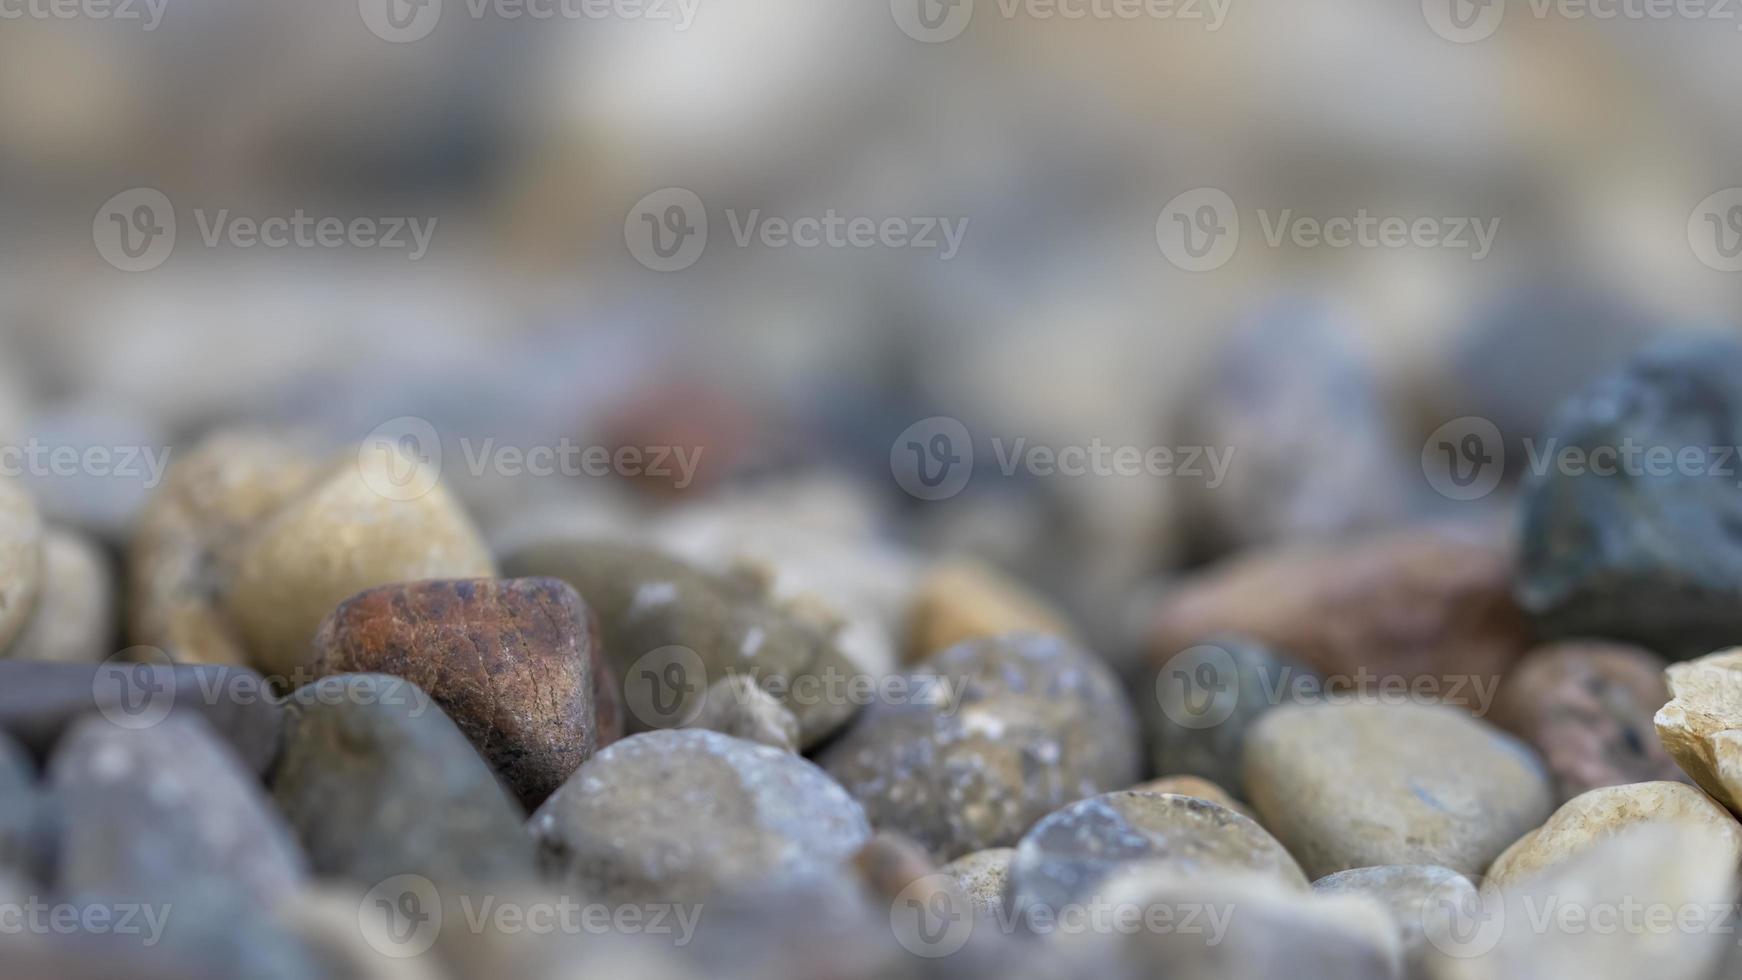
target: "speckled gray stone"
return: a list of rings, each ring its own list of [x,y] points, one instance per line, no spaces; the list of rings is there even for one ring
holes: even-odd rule
[[[1255,641],[1233,635],[1215,635],[1171,657],[1155,672],[1153,697],[1144,699],[1152,771],[1168,776],[1199,776],[1237,794],[1241,786],[1241,761],[1247,730],[1267,711],[1282,704],[1316,700],[1322,689],[1322,678],[1314,671],[1280,656]]]
[[[546,873],[607,901],[696,901],[765,882],[827,873],[836,870],[869,839],[871,831],[861,807],[817,766],[791,753],[704,730],[666,730],[629,737],[597,753],[534,815],[528,827],[539,846]]]
[[[1003,905],[1012,865],[1017,851],[1013,848],[990,848],[965,855],[945,865],[941,872],[955,877],[977,914],[984,916],[994,916]]]
[[[714,731],[795,753],[799,734],[798,719],[778,699],[758,686],[754,679],[744,675],[733,675],[716,680],[708,689],[700,713],[690,727]]]
[[[534,858],[522,830],[522,811],[461,731],[426,693],[400,678],[372,675],[337,675],[300,688],[289,701],[284,752],[271,782],[274,796],[302,840],[316,872],[350,879],[369,887],[399,874],[418,874],[438,882],[483,882],[530,877]]]
[[[599,540],[558,542],[533,546],[503,559],[506,573],[518,576],[550,576],[569,582],[598,615],[608,659],[625,692],[627,731],[680,727],[695,719],[708,686],[731,673],[752,672],[766,686],[777,683],[784,692],[821,680],[821,691],[843,690],[848,679],[863,674],[829,632],[815,622],[770,604],[763,589],[750,579],[706,572],[653,549]],[[800,725],[800,746],[807,749],[835,731],[854,714],[858,706],[844,697],[785,698]],[[659,659],[664,651],[685,650],[683,658],[673,661]],[[676,664],[676,682],[662,681]],[[648,656],[658,661],[650,670]]]
[[[1398,865],[1350,869],[1326,876],[1312,883],[1314,892],[1322,895],[1361,894],[1371,896],[1384,904],[1395,921],[1405,961],[1414,965],[1423,959],[1428,938],[1424,930],[1425,914],[1432,911],[1431,903],[1453,894],[1452,890],[1464,876],[1448,868],[1430,865]]]
[[[1358,702],[1305,707],[1291,706],[1268,713],[1249,734],[1245,758],[1245,783],[1248,796],[1263,821],[1314,876],[1384,864],[1438,864],[1466,874],[1478,874],[1511,843],[1543,821],[1553,809],[1553,792],[1543,764],[1527,746],[1459,709],[1439,705]]]
[[[170,717],[155,725],[130,730],[95,715],[76,725],[64,738],[50,762],[49,775],[57,829],[56,889],[63,895],[125,895],[162,900],[232,889],[264,907],[271,907],[303,883],[305,858],[256,780],[202,722],[192,717]]]
[[[1072,801],[1132,784],[1139,769],[1139,729],[1121,686],[1100,659],[1062,639],[1032,633],[962,643],[931,659],[905,678],[913,696],[874,702],[849,732],[822,752],[818,759],[865,807],[875,826],[901,831],[926,846],[940,862],[984,848],[1012,845],[1039,818]]]
[[[1014,912],[1029,917],[1036,906],[1052,910],[1091,898],[1107,877],[1134,863],[1190,875],[1217,871],[1257,873],[1271,877],[1287,887],[1305,891],[1309,885],[1299,865],[1277,840],[1253,821],[1219,805],[1191,797],[1122,791],[1083,800],[1047,816],[1024,835],[1017,847],[1010,873],[1009,893]]]

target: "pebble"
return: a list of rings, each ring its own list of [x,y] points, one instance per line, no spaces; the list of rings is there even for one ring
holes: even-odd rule
[[[323,619],[343,600],[375,586],[428,579],[495,578],[494,563],[467,515],[438,482],[424,495],[409,499],[387,493],[400,483],[391,478],[392,463],[372,454],[347,453],[318,476],[311,485],[250,532],[239,548],[234,577],[224,597],[224,607],[245,641],[255,666],[286,687],[310,680],[311,642]],[[415,470],[409,486],[419,485]]]
[[[941,871],[955,878],[977,915],[984,917],[995,917],[1003,907],[1016,852],[1015,848],[1001,847],[972,852],[944,865]]]
[[[1290,706],[1268,713],[1249,734],[1244,768],[1247,796],[1265,823],[1316,878],[1347,869],[1390,864],[1435,864],[1467,874],[1480,873],[1501,851],[1548,816],[1554,801],[1547,776],[1533,752],[1515,739],[1455,708],[1433,705],[1357,702],[1309,707]]]
[[[283,754],[270,782],[274,797],[303,842],[315,870],[323,876],[348,878],[369,887],[398,875],[418,874],[439,883],[530,879],[534,857],[522,830],[523,812],[456,725],[426,693],[404,680],[384,675],[338,675],[306,686],[290,697]]]
[[[591,642],[589,646],[593,682],[594,720],[596,730],[595,749],[602,748],[620,739],[625,734],[625,709],[620,681],[601,642]],[[589,620],[588,633],[597,636],[599,632],[596,614]]]
[[[548,575],[571,583],[599,616],[607,655],[625,689],[627,731],[681,726],[699,713],[708,685],[731,673],[751,673],[766,687],[778,685],[786,691],[812,686],[812,697],[785,699],[800,724],[800,746],[807,749],[838,729],[857,709],[846,697],[828,696],[861,673],[825,632],[812,622],[768,605],[755,582],[702,571],[660,552],[633,545],[597,540],[533,546],[505,560],[512,575]],[[703,677],[691,677],[688,664],[698,665]]]
[[[192,717],[173,717],[143,728],[125,728],[98,716],[77,723],[56,748],[47,771],[56,817],[56,889],[63,896],[117,895],[171,902],[176,896],[235,891],[262,908],[271,908],[302,885],[307,862],[285,824],[254,778],[204,723]]]
[[[1693,828],[1709,832],[1706,857],[1713,865],[1728,868],[1733,874],[1742,863],[1742,828],[1730,814],[1699,789],[1679,782],[1653,782],[1600,788],[1586,792],[1563,805],[1539,827],[1519,839],[1494,861],[1486,874],[1496,885],[1505,886],[1539,875],[1626,828],[1642,824],[1658,824],[1681,829]]]
[[[27,627],[4,655],[15,660],[95,665],[114,652],[118,627],[118,602],[116,573],[108,553],[93,540],[80,533],[52,526],[43,538],[43,588]]]
[[[1430,933],[1434,941],[1422,975],[1427,980],[1520,980],[1538,977],[1575,977],[1593,980],[1728,980],[1736,975],[1718,968],[1727,947],[1734,950],[1735,868],[1711,856],[1732,846],[1727,833],[1700,826],[1641,824],[1598,840],[1541,876],[1496,890],[1441,896],[1442,904],[1461,898],[1468,909]]]
[[[447,980],[448,976],[435,955],[389,956],[373,944],[360,926],[360,911],[365,895],[341,888],[316,887],[303,890],[284,903],[276,912],[276,923],[300,941],[312,959],[318,961],[322,976],[330,980]],[[390,937],[383,945],[390,953],[415,949],[416,938],[407,939],[403,947],[392,946]]]
[[[1181,421],[1174,445],[1211,447],[1220,452],[1234,451],[1221,481],[1182,480],[1177,507],[1190,554],[1201,559],[1302,538],[1327,538],[1396,521],[1405,513],[1410,488],[1398,448],[1404,443],[1392,429],[1377,374],[1360,353],[1340,312],[1324,305],[1297,299],[1271,302],[1220,334],[1219,345],[1182,402]]]
[[[1181,795],[1204,800],[1223,806],[1251,819],[1257,819],[1255,814],[1244,804],[1237,800],[1221,786],[1200,777],[1183,775],[1166,777],[1139,784],[1130,788],[1135,792]],[[1239,775],[1236,769],[1235,778]]]
[[[533,817],[529,825],[547,875],[607,902],[695,902],[765,881],[829,874],[859,850],[872,835],[862,808],[817,766],[791,753],[703,730],[665,730],[631,736],[594,755]]]
[[[689,727],[709,730],[790,752],[797,752],[799,724],[795,715],[775,697],[764,690],[750,677],[739,673],[718,679],[708,688],[699,714]]]
[[[1394,865],[1351,869],[1323,877],[1313,883],[1314,893],[1320,895],[1358,894],[1371,896],[1384,904],[1394,922],[1405,962],[1414,970],[1428,958],[1430,942],[1426,930],[1429,917],[1438,911],[1436,904],[1469,879],[1450,868],[1430,865]]]
[[[877,698],[847,733],[822,750],[817,760],[860,801],[878,828],[898,830],[925,845],[939,862],[987,848],[1013,845],[1035,821],[1068,803],[1132,784],[1139,770],[1138,728],[1125,694],[1110,670],[1093,655],[1059,638],[1035,634],[1017,634],[954,646],[904,677],[905,696]]]
[[[1105,879],[1135,862],[1192,877],[1226,871],[1249,872],[1266,876],[1289,888],[1305,891],[1309,884],[1300,866],[1279,841],[1254,822],[1226,808],[1196,798],[1121,791],[1076,802],[1045,817],[1022,837],[1011,864],[1009,888],[1013,911],[1030,920],[1036,907],[1056,912],[1069,904],[1107,898],[1101,892]]]
[[[260,433],[233,431],[214,434],[171,463],[161,485],[143,506],[127,553],[127,627],[130,644],[161,649],[177,662],[241,665],[249,662],[246,648],[223,609],[221,598],[231,579],[238,546],[249,530],[307,486],[315,471],[314,461],[291,442]]]
[[[1152,770],[1166,774],[1200,777],[1221,787],[1241,787],[1241,762],[1248,730],[1267,710],[1286,703],[1309,703],[1322,695],[1322,680],[1316,672],[1277,655],[1262,645],[1236,636],[1215,636],[1178,651],[1154,672],[1153,697],[1143,700]]]
[[[1116,929],[1075,937],[1060,933],[1074,945],[1111,945],[1119,952],[1116,962],[1132,980],[1162,974],[1171,980],[1222,980],[1226,978],[1290,977],[1305,980],[1397,980],[1402,955],[1395,929],[1381,903],[1363,895],[1319,896],[1303,892],[1270,876],[1222,869],[1193,873],[1143,862],[1123,870],[1105,882],[1100,897],[1113,909],[1143,910],[1145,926],[1128,932]]]
[[[1742,501],[1728,468],[1711,464],[1691,475],[1676,462],[1689,450],[1704,458],[1742,425],[1742,343],[1724,334],[1670,336],[1651,343],[1620,369],[1592,383],[1560,407],[1542,441],[1559,453],[1597,454],[1644,450],[1632,462],[1624,454],[1615,473],[1589,467],[1551,466],[1525,484],[1517,590],[1519,600],[1545,635],[1557,637],[1602,637],[1636,643],[1675,659],[1704,654],[1742,641]]]
[[[1041,597],[987,563],[964,559],[943,561],[929,570],[916,588],[909,617],[905,660],[910,663],[923,660],[964,641],[988,638],[1011,632],[1035,632],[1073,639],[1076,635],[1060,613]]]
[[[0,877],[33,878],[43,870],[42,840],[39,835],[39,821],[42,810],[34,766],[21,747],[0,733]],[[0,902],[7,899],[1,894]]]
[[[1512,562],[1509,545],[1497,532],[1424,527],[1355,537],[1335,544],[1304,544],[1233,559],[1195,577],[1162,602],[1149,647],[1157,666],[1210,636],[1226,633],[1247,637],[1319,671],[1333,687],[1350,687],[1363,677],[1434,682],[1443,697],[1463,697],[1473,709],[1487,707],[1474,702],[1535,643],[1527,622],[1511,597]]]
[[[10,479],[0,479],[0,653],[5,653],[25,628],[36,604],[43,577],[43,522],[30,495]]]
[[[885,831],[876,833],[851,859],[853,870],[874,900],[884,902],[895,901],[916,882],[940,874],[940,870],[923,847],[901,834]]]
[[[507,580],[435,580],[377,587],[345,600],[323,622],[315,635],[312,671],[318,677],[349,673],[379,673],[404,678],[430,694],[529,809],[549,796],[595,751],[594,678],[591,672],[599,643],[595,619],[571,587],[555,579]]]
[[[71,727],[93,712],[142,724],[157,716],[193,717],[204,723],[253,774],[265,774],[278,755],[284,710],[264,678],[248,668],[211,665],[166,664],[157,660],[136,664],[116,662],[100,668],[62,664],[0,662],[0,732],[19,741],[38,758],[46,757]]]
[[[1550,644],[1530,653],[1504,678],[1489,719],[1538,750],[1554,777],[1559,802],[1601,786],[1686,778],[1659,740],[1652,725],[1653,714],[1669,700],[1662,659],[1640,648],[1594,641]]]
[[[1659,709],[1653,721],[1662,746],[1699,786],[1736,813],[1742,813],[1742,647],[1668,667],[1664,678],[1673,699]]]

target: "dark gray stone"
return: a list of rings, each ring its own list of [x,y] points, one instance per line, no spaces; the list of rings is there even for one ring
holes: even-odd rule
[[[298,690],[289,701],[284,752],[272,780],[272,793],[306,848],[315,872],[373,885],[402,874],[419,874],[438,883],[530,878],[533,868],[531,847],[523,832],[522,811],[466,737],[424,691],[404,680],[383,675],[363,674],[328,677]]]
[[[1547,468],[1527,480],[1517,592],[1518,600],[1546,636],[1599,637],[1631,641],[1676,659],[1742,643],[1742,492],[1737,461],[1725,455],[1742,442],[1742,342],[1722,335],[1683,335],[1656,341],[1616,372],[1596,382],[1561,406],[1539,446]],[[1582,453],[1587,461],[1581,470],[1556,464],[1567,449]]]

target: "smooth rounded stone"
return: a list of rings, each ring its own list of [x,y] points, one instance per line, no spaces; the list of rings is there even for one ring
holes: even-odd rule
[[[231,579],[237,552],[248,531],[307,487],[317,469],[313,459],[292,442],[262,433],[235,431],[213,434],[170,464],[163,482],[142,509],[127,554],[127,631],[131,644],[159,648],[177,662],[240,665],[248,662],[246,647],[222,607],[222,597]]]
[[[69,728],[88,715],[97,714],[131,724],[147,724],[157,717],[194,717],[204,722],[252,773],[263,775],[277,758],[284,711],[265,679],[249,668],[212,665],[166,664],[161,659],[135,663],[112,661],[99,666],[0,661],[0,732],[17,740],[39,759],[47,756]]]
[[[284,751],[271,780],[273,795],[301,839],[317,873],[373,885],[399,875],[416,873],[439,883],[530,879],[534,869],[532,848],[524,836],[522,811],[463,733],[425,692],[401,678],[369,674],[333,676],[306,686],[289,698]]]
[[[852,869],[868,892],[879,901],[895,901],[916,882],[941,873],[929,854],[921,845],[898,833],[883,831],[875,834],[851,859]]]
[[[876,827],[901,831],[926,846],[937,860],[947,861],[972,851],[1014,844],[1037,820],[1067,803],[1132,784],[1140,768],[1137,724],[1119,682],[1096,656],[1054,636],[1015,634],[995,639],[972,641],[947,650],[903,678],[904,696],[878,698],[847,733],[822,750],[817,760],[863,804]]]
[[[1256,820],[1256,815],[1244,804],[1236,799],[1221,786],[1200,777],[1183,775],[1166,777],[1142,783],[1129,788],[1135,792],[1181,795],[1205,800],[1231,809],[1243,816]]]
[[[313,637],[324,618],[343,600],[375,586],[429,579],[496,578],[495,565],[470,519],[438,481],[423,495],[410,498],[387,491],[401,485],[419,486],[418,470],[395,473],[395,467],[425,466],[402,457],[395,463],[374,453],[344,454],[304,491],[251,531],[241,546],[224,606],[246,643],[256,667],[291,686],[308,679]]]
[[[944,865],[941,871],[955,878],[977,915],[984,917],[995,916],[1003,908],[1012,866],[1016,853],[1015,848],[1001,847],[972,852]]]
[[[720,678],[708,688],[700,713],[688,727],[713,731],[791,752],[796,752],[800,725],[795,715],[775,697],[764,690],[751,678],[740,674]]]
[[[1469,883],[1466,877],[1448,868],[1429,865],[1402,865],[1351,869],[1323,877],[1313,883],[1314,893],[1320,895],[1367,895],[1383,903],[1394,921],[1404,959],[1413,966],[1422,962],[1427,956],[1428,938],[1425,925],[1438,910],[1436,903],[1454,892],[1459,883]]]
[[[1663,677],[1672,699],[1658,710],[1653,722],[1662,746],[1700,787],[1736,813],[1742,813],[1742,648],[1713,654],[1669,667]]]
[[[254,777],[201,720],[175,716],[143,728],[125,728],[99,716],[80,721],[63,739],[51,759],[47,775],[57,824],[56,889],[63,896],[121,895],[171,901],[178,895],[231,889],[262,907],[271,907],[300,887],[307,871],[304,855]]]
[[[557,579],[436,580],[377,587],[345,600],[322,623],[315,637],[311,669],[316,678],[348,673],[380,673],[408,679],[436,700],[527,807],[537,807],[595,751],[595,725],[592,666],[599,643],[595,619],[572,588]]]
[[[1226,978],[1290,977],[1311,980],[1397,980],[1403,956],[1395,929],[1381,902],[1362,895],[1317,896],[1278,881],[1274,877],[1229,869],[1195,873],[1141,861],[1115,873],[1105,881],[1097,898],[1117,913],[1140,916],[1141,927],[1127,931],[1116,926],[1076,935],[1060,930],[1056,938],[1072,947],[1112,945],[1116,951],[1116,976],[1151,977],[1163,966],[1168,980],[1222,980]]]
[[[1597,787],[1637,782],[1686,779],[1657,736],[1651,718],[1669,699],[1661,658],[1635,647],[1591,641],[1551,644],[1530,653],[1504,679],[1488,719],[1529,743],[1542,755],[1555,781],[1559,802]]]
[[[434,955],[389,955],[414,949],[417,941],[415,931],[400,945],[394,945],[391,935],[385,938],[366,936],[359,923],[366,921],[365,893],[330,887],[317,887],[302,890],[276,909],[276,923],[302,943],[328,980],[447,980],[448,976]],[[381,943],[385,951],[370,942],[372,938]],[[444,910],[444,931],[448,921]]]
[[[606,652],[624,689],[627,731],[679,727],[700,712],[708,685],[733,673],[751,674],[765,687],[792,693],[810,687],[812,696],[783,698],[800,723],[800,748],[813,747],[849,719],[858,707],[843,696],[830,696],[862,673],[824,630],[811,620],[768,605],[757,582],[702,571],[666,554],[635,545],[595,540],[536,545],[504,560],[510,574],[548,575],[571,583],[600,618]]]
[[[1699,789],[1679,782],[1652,782],[1594,789],[1574,798],[1555,811],[1540,827],[1521,837],[1493,862],[1486,876],[1497,885],[1506,886],[1545,872],[1625,829],[1642,824],[1659,824],[1680,829],[1693,828],[1710,831],[1706,859],[1735,873],[1742,864],[1742,828],[1733,816]]]
[[[905,661],[910,663],[926,659],[961,642],[994,637],[1011,632],[1033,632],[1075,639],[1076,635],[1061,613],[1043,598],[987,563],[966,559],[947,560],[929,569],[915,590],[909,617]]]
[[[1551,465],[1525,483],[1517,597],[1545,635],[1560,637],[1596,636],[1637,643],[1677,660],[1737,644],[1742,636],[1742,502],[1731,467],[1712,457],[1712,447],[1731,446],[1742,423],[1742,342],[1723,334],[1670,336],[1648,345],[1622,368],[1594,382],[1559,408],[1542,442],[1557,454],[1576,453],[1588,466]],[[1699,454],[1690,469],[1688,453]]]
[[[697,901],[765,881],[829,873],[853,855],[872,834],[861,807],[817,766],[790,753],[709,731],[663,730],[629,737],[594,755],[533,817],[529,825],[548,875],[607,901]]]
[[[1463,910],[1431,931],[1423,976],[1429,980],[1509,980],[1539,977],[1576,977],[1597,980],[1728,980],[1736,974],[1716,970],[1727,949],[1735,949],[1735,868],[1711,855],[1729,847],[1728,834],[1705,827],[1642,824],[1601,840],[1538,877],[1501,888],[1441,896],[1442,903]]]
[[[4,654],[26,626],[36,604],[43,577],[43,523],[33,500],[18,484],[9,479],[0,479],[0,654]]]
[[[22,878],[33,877],[43,870],[43,840],[39,832],[42,808],[34,766],[21,747],[0,733],[0,878],[9,874]],[[0,891],[0,902],[7,899]]]
[[[1162,602],[1150,641],[1151,662],[1158,666],[1210,636],[1231,633],[1282,652],[1324,675],[1329,687],[1351,687],[1365,678],[1432,681],[1442,699],[1458,699],[1475,711],[1488,707],[1479,700],[1535,642],[1527,621],[1511,597],[1512,559],[1508,542],[1495,529],[1421,527],[1359,537],[1333,544],[1303,544],[1233,559],[1191,579]]]
[[[1285,703],[1308,703],[1321,698],[1324,683],[1316,672],[1279,656],[1260,644],[1234,636],[1214,636],[1182,649],[1159,666],[1153,677],[1153,696],[1143,699],[1151,770],[1165,774],[1198,776],[1220,786],[1238,788],[1242,785],[1241,764],[1246,736],[1252,725],[1269,710]]]
[[[28,625],[4,656],[23,661],[80,664],[97,664],[113,653],[118,623],[118,601],[116,575],[112,561],[102,547],[82,534],[61,528],[49,528],[43,542],[43,587]]]
[[[1541,763],[1524,744],[1454,708],[1434,705],[1357,702],[1309,707],[1290,706],[1268,713],[1249,734],[1244,765],[1246,794],[1263,821],[1316,878],[1351,868],[1390,864],[1436,864],[1467,874],[1479,873],[1504,849],[1552,812],[1552,791]]]
[[[1227,871],[1249,872],[1269,876],[1286,887],[1306,891],[1309,882],[1288,850],[1258,824],[1226,808],[1197,798],[1119,791],[1076,802],[1045,817],[1022,837],[1011,864],[1009,890],[1013,911],[1027,919],[1035,906],[1056,912],[1067,905],[1096,899],[1105,880],[1127,865],[1142,861],[1146,867],[1193,875]]]
[[[1406,511],[1411,496],[1407,470],[1399,463],[1403,441],[1392,428],[1378,377],[1361,353],[1341,312],[1318,303],[1292,298],[1268,303],[1218,335],[1218,345],[1181,400],[1178,427],[1171,445],[1208,447],[1212,452],[1231,453],[1221,480],[1182,480],[1176,506],[1190,555],[1203,559],[1300,538],[1328,538],[1397,521]]]

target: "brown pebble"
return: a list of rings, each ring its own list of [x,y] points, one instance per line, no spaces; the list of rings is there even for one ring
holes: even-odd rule
[[[1669,700],[1669,690],[1663,679],[1664,660],[1640,648],[1618,644],[1581,641],[1551,644],[1532,652],[1504,678],[1490,720],[1533,745],[1544,756],[1562,802],[1597,787],[1663,780],[1687,780],[1661,743],[1652,722],[1654,713]]]
[[[343,673],[383,673],[407,679],[433,696],[529,809],[543,801],[596,750],[592,666],[597,637],[590,614],[573,588],[553,578],[424,581],[369,589],[345,601],[323,622],[316,636],[313,668],[318,678]]]

